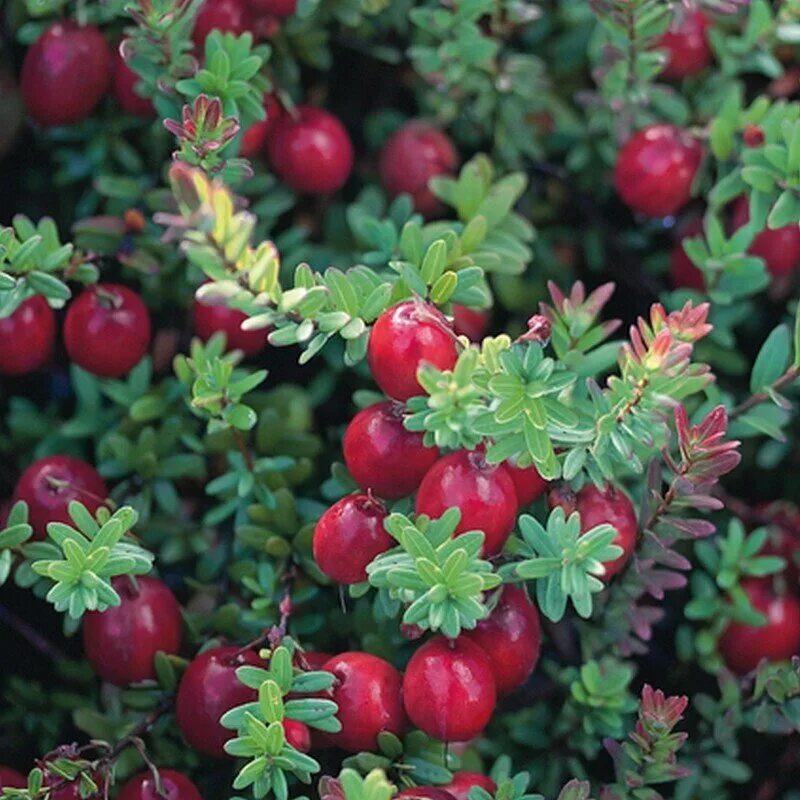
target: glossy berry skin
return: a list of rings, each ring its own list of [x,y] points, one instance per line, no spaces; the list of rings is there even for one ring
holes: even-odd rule
[[[342,727],[341,732],[326,735],[333,745],[350,752],[375,751],[377,747],[377,735],[384,730],[401,737],[408,725],[401,695],[403,680],[401,674],[390,664],[379,657],[362,652],[347,652],[331,658],[322,669],[335,675],[331,698],[338,706],[337,717]]]
[[[85,655],[93,669],[103,680],[118,686],[123,686],[155,677],[154,658],[159,650],[171,655],[178,652],[181,640],[182,620],[179,605],[169,588],[161,581],[149,576],[137,577],[138,590],[126,576],[113,578],[112,585],[120,596],[121,604],[102,612],[88,612],[84,618],[83,635]]]
[[[383,392],[393,399],[403,402],[413,396],[425,393],[417,379],[417,371],[424,362],[442,370],[453,369],[458,356],[455,334],[445,317],[434,306],[414,301],[406,301],[395,306],[383,313],[375,323],[371,332],[367,352],[368,363],[373,377]]]
[[[775,277],[781,277],[790,274],[800,266],[800,225],[794,224],[775,229],[765,229],[756,236],[748,249],[749,253],[763,259],[770,273]],[[741,196],[733,203],[732,222],[733,229],[737,230],[749,222],[749,211],[748,202],[746,196]]]
[[[388,401],[375,404],[360,411],[349,424],[344,435],[343,448],[345,463],[350,474],[362,490],[370,491],[387,500],[396,500],[412,494],[418,487],[428,470],[439,457],[438,448],[424,446],[422,434],[406,430],[403,424],[402,407]]]
[[[245,665],[263,666],[263,662],[253,650],[240,651],[237,647],[223,646],[204,651],[191,662],[182,677],[178,690],[176,702],[176,716],[178,725],[186,742],[204,755],[221,758],[227,757],[223,745],[237,733],[224,727],[218,722],[223,714],[232,708],[255,700],[258,693],[240,682],[236,675],[236,668]]]
[[[271,165],[280,179],[296,192],[311,194],[326,194],[335,192],[343,186],[349,177],[353,164],[353,146],[347,131],[338,118],[326,111],[312,106],[298,106],[293,114],[284,114],[277,119],[267,139],[267,149]]]
[[[495,555],[501,551],[515,524],[518,507],[516,492],[513,481],[504,467],[488,465],[481,452],[461,450],[450,454],[438,460],[424,477],[417,494],[416,505],[416,514],[425,514],[432,518],[438,518],[449,508],[455,506],[461,510],[461,518],[454,535],[474,530],[484,531],[485,537],[483,552],[485,556]]]
[[[41,295],[35,295],[22,302],[12,314],[4,318],[0,318],[0,375],[16,376],[26,374],[37,370],[51,358],[56,335],[56,322],[53,310]]]
[[[391,198],[405,193],[411,196],[415,210],[427,218],[441,212],[443,205],[428,187],[429,180],[435,176],[452,174],[458,167],[458,155],[450,138],[436,127],[422,120],[412,120],[401,127],[386,141],[380,153],[378,166],[381,184]]]
[[[734,622],[729,624],[721,636],[719,643],[720,652],[726,664],[733,672],[743,675],[755,669],[763,657],[771,662],[791,659],[792,655],[800,654],[800,599],[794,594],[779,595],[774,592],[768,580],[749,579],[741,584],[755,609],[766,616],[766,624],[760,627]]]
[[[488,329],[490,320],[490,311],[471,308],[457,304],[453,304],[453,327],[458,336],[465,336],[473,342],[480,342],[484,337]]]
[[[74,124],[86,118],[100,101],[108,88],[112,67],[110,50],[101,32],[94,26],[80,26],[71,20],[57,21],[46,29],[26,52],[21,73],[21,87],[27,113],[35,121],[45,127]]]
[[[126,287],[118,284],[100,283],[88,287],[68,306],[63,332],[66,349],[70,359],[84,370],[103,378],[121,378],[142,360],[148,349],[151,327],[148,310],[138,295]]]
[[[494,780],[488,776],[481,773],[468,771],[460,771],[453,774],[452,782],[439,788],[448,791],[456,800],[468,800],[470,790],[476,786],[481,787],[493,795],[496,792],[497,786]]]
[[[684,249],[684,243],[685,239],[694,237],[701,233],[703,229],[701,219],[694,219],[680,229],[678,239],[673,246],[670,257],[669,279],[673,288],[678,289],[682,288],[698,291],[705,291],[705,280],[702,272],[689,258]]]
[[[139,94],[136,89],[140,77],[127,64],[122,57],[118,48],[114,51],[113,63],[112,93],[120,107],[129,114],[146,119],[153,118],[156,114],[152,100]]]
[[[313,554],[318,567],[331,579],[342,584],[355,584],[367,579],[366,567],[374,558],[394,546],[394,541],[384,529],[383,523],[387,514],[386,509],[381,502],[365,494],[354,494],[342,498],[327,510],[318,521],[313,534]]]
[[[496,686],[491,666],[484,650],[462,636],[452,642],[441,636],[436,636],[421,646],[412,656],[407,666],[403,681],[403,701],[410,721],[428,735],[443,742],[466,742],[476,737],[491,719],[496,703]]]
[[[181,773],[170,769],[159,769],[159,775],[165,795],[159,793],[152,773],[148,771],[140,774],[127,781],[117,796],[117,800],[202,800],[199,790],[190,779]]]
[[[60,522],[71,524],[68,508],[70,502],[79,501],[93,514],[108,496],[108,490],[103,480],[93,467],[82,461],[66,455],[53,455],[37,460],[22,473],[14,489],[13,501],[23,500],[28,504],[29,521],[34,531],[34,539],[44,539],[47,534],[47,523]]]
[[[7,788],[23,788],[27,787],[27,778],[17,771],[9,767],[4,766],[0,766],[0,789]]]
[[[252,12],[257,15],[269,15],[280,18],[285,18],[290,16],[296,12],[297,0],[250,0],[249,5]]]
[[[303,723],[295,720],[287,719],[283,719],[282,725],[287,743],[302,753],[308,753],[311,748],[311,733],[309,728]]]
[[[474,630],[465,631],[462,635],[482,648],[489,660],[494,676],[498,695],[502,696],[511,692],[523,685],[535,668],[540,652],[541,636],[538,612],[522,588],[511,585],[506,585],[497,604],[488,618],[479,622]]]
[[[401,791],[394,796],[394,800],[455,800],[455,797],[444,787],[421,786],[410,787]]]
[[[515,465],[508,460],[502,465],[513,481],[519,506],[523,507],[529,505],[541,496],[547,489],[549,482],[542,477],[534,465],[522,468]]]
[[[242,330],[241,325],[248,318],[245,313],[222,304],[214,304],[195,298],[192,309],[194,330],[201,340],[206,341],[217,332],[224,332],[226,339],[226,347],[227,351],[238,350],[243,352],[246,357],[254,357],[266,348],[268,331],[264,329],[252,330]]]
[[[197,48],[202,48],[209,34],[214,30],[231,33],[238,36],[252,29],[253,21],[246,0],[205,0],[197,16],[192,34],[192,38]]]
[[[705,14],[698,10],[683,14],[661,37],[656,47],[667,51],[667,61],[661,73],[662,77],[669,80],[679,80],[700,73],[712,63],[713,55],[709,42],[707,32],[709,21]]]
[[[693,182],[701,163],[703,151],[701,144],[686,131],[675,126],[664,124],[655,124],[638,131],[630,138],[619,152],[614,174],[615,186],[620,197],[634,211],[649,217],[661,217],[674,214],[689,201]]]

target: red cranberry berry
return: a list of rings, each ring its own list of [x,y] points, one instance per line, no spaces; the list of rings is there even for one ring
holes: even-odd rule
[[[0,320],[0,375],[22,375],[35,371],[47,362],[52,355],[56,333],[55,314],[45,299],[40,295],[35,295],[22,302],[12,314]]]
[[[178,725],[187,743],[203,754],[214,757],[227,757],[224,746],[227,741],[236,736],[235,732],[222,726],[218,720],[230,709],[256,700],[257,693],[240,682],[236,675],[236,668],[245,665],[263,666],[263,662],[253,650],[241,650],[233,646],[223,646],[208,650],[195,657],[182,676],[176,700],[176,716]]]
[[[781,595],[775,593],[768,580],[751,579],[741,584],[755,609],[765,615],[766,623],[762,626],[752,626],[736,622],[729,623],[722,635],[719,644],[721,654],[728,667],[737,674],[745,674],[756,668],[762,658],[772,661],[788,660],[794,655],[800,654],[800,600],[796,595],[789,593]]]
[[[340,732],[327,736],[336,747],[352,752],[373,751],[377,748],[377,735],[385,730],[401,737],[407,725],[401,693],[403,680],[401,675],[392,665],[380,658],[363,652],[348,652],[333,657],[324,666],[324,670],[333,674],[336,678],[332,691],[332,698],[338,707],[337,717],[342,727]]]
[[[276,96],[272,94],[264,95],[264,107],[266,115],[266,119],[255,122],[243,133],[239,154],[246,158],[253,158],[262,154],[265,150],[267,139],[278,118],[285,112]]]
[[[428,187],[429,180],[435,176],[452,174],[458,166],[458,156],[450,138],[435,126],[421,120],[413,120],[405,124],[388,139],[382,148],[379,159],[379,173],[382,186],[391,197],[408,193],[412,198],[415,210],[428,218],[442,211],[443,205]]]
[[[300,752],[307,753],[311,750],[312,743],[310,729],[303,723],[295,720],[287,719],[283,719],[282,724],[284,731],[286,742]]]
[[[383,523],[387,513],[383,503],[368,495],[354,494],[343,498],[328,509],[317,522],[313,538],[313,554],[318,567],[330,578],[341,584],[355,584],[367,579],[366,567],[373,559],[393,546],[394,541],[384,528]]]
[[[73,523],[68,513],[68,506],[73,501],[81,502],[92,514],[103,504],[108,496],[108,490],[103,480],[93,467],[82,461],[66,455],[53,455],[37,460],[24,471],[16,484],[13,496],[14,502],[22,500],[27,503],[30,523],[34,531],[34,539],[44,539],[47,534],[47,523],[52,522]]]
[[[462,637],[452,641],[438,635],[422,645],[410,658],[403,680],[403,699],[408,716],[412,723],[433,738],[446,742],[464,742],[475,738],[490,720],[496,704],[496,687],[491,665],[484,651],[472,642]]]
[[[693,182],[701,163],[703,151],[701,144],[686,131],[675,126],[657,123],[635,133],[622,148],[618,156],[614,177],[616,189],[623,201],[634,211],[650,217],[661,217],[674,214],[689,201]]]
[[[23,788],[27,787],[27,778],[23,775],[10,767],[0,766],[0,789],[9,788]]]
[[[298,106],[292,114],[286,113],[277,119],[267,139],[267,148],[270,161],[275,172],[287,185],[297,192],[312,194],[327,194],[339,190],[348,179],[353,165],[353,148],[348,132],[339,120],[327,111],[309,106]]]
[[[193,41],[198,48],[202,48],[209,34],[214,30],[218,30],[224,33],[231,33],[238,36],[252,29],[253,22],[249,9],[245,0],[205,0],[197,16],[192,34]]]
[[[481,787],[494,796],[497,786],[494,780],[488,776],[477,772],[463,771],[454,773],[450,783],[441,787],[443,789],[447,791],[457,800],[468,800],[470,790],[476,786]]]
[[[76,22],[65,20],[55,22],[43,32],[26,53],[21,72],[21,87],[26,108],[30,117],[38,123],[48,127],[73,124],[86,118],[100,101],[108,88],[112,67],[110,50],[101,32],[94,26],[79,26]]]
[[[705,291],[705,280],[703,272],[691,261],[684,249],[684,241],[688,238],[692,238],[703,232],[702,220],[695,218],[682,227],[679,232],[679,238],[674,244],[671,252],[669,276],[671,285],[676,289],[684,288],[702,292]]]
[[[421,786],[410,787],[401,791],[394,796],[394,800],[455,800],[455,797],[444,787]]]
[[[152,118],[156,114],[152,99],[143,96],[136,90],[140,80],[137,73],[131,69],[122,57],[119,48],[114,51],[113,62],[113,69],[112,92],[119,106],[126,112],[132,115],[144,118]]]
[[[749,247],[748,252],[763,259],[770,273],[776,277],[788,275],[800,266],[800,225],[796,223],[775,229],[767,228],[758,234]],[[749,222],[749,208],[746,196],[740,196],[733,204],[732,225],[735,231]]]
[[[118,378],[128,373],[145,356],[149,344],[151,328],[149,314],[146,307],[138,295],[126,287],[110,283],[100,283],[88,287],[69,305],[64,322],[64,341],[69,358],[80,367],[97,376],[107,378]]]
[[[438,460],[424,477],[417,494],[416,509],[417,514],[425,514],[432,518],[438,518],[450,507],[458,507],[461,512],[461,518],[454,535],[474,530],[484,531],[485,537],[483,551],[485,556],[495,555],[501,551],[515,524],[518,507],[516,492],[512,478],[504,467],[487,464],[482,452],[461,450],[450,454]]]
[[[349,472],[363,491],[370,491],[387,500],[396,500],[412,494],[417,488],[428,470],[438,458],[440,452],[434,447],[425,447],[422,433],[408,431],[403,424],[402,407],[392,402],[381,402],[361,410],[348,425],[343,442],[344,459]]]
[[[416,301],[405,301],[383,313],[374,324],[369,341],[367,357],[373,378],[384,393],[396,400],[403,401],[424,392],[417,379],[417,372],[422,363],[427,363],[441,370],[452,370],[457,360],[458,354],[454,332],[444,316],[434,306]]]
[[[679,80],[699,73],[711,64],[713,56],[708,39],[707,30],[710,21],[700,10],[680,14],[660,39],[656,47],[667,51],[667,61],[661,73],[663,77],[669,80]]]
[[[488,329],[490,318],[490,313],[486,310],[470,308],[459,304],[453,304],[453,326],[456,333],[460,336],[466,336],[473,342],[480,342],[484,337]]]
[[[257,15],[269,15],[280,18],[285,18],[290,16],[296,12],[297,0],[249,0],[249,5],[252,12]]]
[[[749,123],[744,126],[742,133],[743,141],[746,147],[753,148],[759,147],[763,145],[765,141],[765,135],[763,129],[758,125]]]
[[[515,465],[508,460],[502,465],[513,481],[519,506],[523,507],[529,505],[541,496],[546,490],[549,484],[539,473],[534,465],[522,468]]]
[[[611,524],[618,532],[612,543],[622,548],[623,554],[612,561],[603,563],[606,571],[603,577],[607,580],[614,576],[625,566],[635,547],[638,533],[638,521],[632,503],[622,491],[610,486],[600,490],[593,484],[587,484],[574,496],[562,495],[557,491],[552,492],[549,499],[551,507],[561,506],[567,515],[577,510],[580,515],[582,531],[586,532],[602,524]]]
[[[508,694],[523,685],[535,668],[540,652],[540,627],[538,613],[523,588],[508,585],[503,588],[499,601],[488,618],[480,621],[475,629],[463,632],[463,636],[481,647],[486,653],[494,674],[498,695]]]
[[[761,551],[760,555],[776,555],[783,558],[786,562],[784,573],[791,587],[800,588],[800,509],[791,502],[783,501],[777,501],[769,504],[763,504],[757,509],[770,520],[770,529],[768,539]]]
[[[137,577],[137,586],[127,577],[115,577],[111,583],[121,598],[121,604],[101,612],[90,612],[84,617],[83,638],[85,655],[95,672],[105,681],[119,686],[123,686],[155,677],[154,658],[158,651],[176,655],[180,647],[182,624],[180,608],[170,589],[161,581],[149,576]]]
[[[243,330],[241,325],[249,317],[243,312],[229,307],[223,304],[216,304],[195,298],[192,309],[194,329],[199,338],[206,341],[217,332],[224,332],[226,339],[226,349],[231,350],[241,350],[246,357],[252,357],[257,355],[265,349],[267,342],[267,333],[266,329],[248,330]]]
[[[117,796],[117,800],[202,800],[199,790],[190,779],[181,773],[170,769],[160,769],[159,773],[163,794],[159,792],[154,776],[150,771],[137,775],[126,782]]]

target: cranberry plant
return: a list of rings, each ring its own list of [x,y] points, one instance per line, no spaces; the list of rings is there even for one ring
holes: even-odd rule
[[[604,0],[562,2],[389,0],[18,0],[2,10],[0,171],[7,183],[0,247],[0,618],[3,624],[0,796],[5,800],[261,800],[649,800],[698,798],[796,800],[800,776],[800,511],[795,503],[800,372],[800,4],[795,0]]]

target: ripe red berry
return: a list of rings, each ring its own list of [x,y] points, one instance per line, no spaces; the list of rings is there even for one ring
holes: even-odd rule
[[[271,15],[280,18],[285,18],[290,16],[296,12],[297,0],[250,0],[249,5],[253,13],[259,15]]]
[[[759,147],[765,143],[765,135],[763,130],[759,125],[748,123],[744,127],[742,133],[743,142],[746,147],[753,148]]]
[[[401,127],[384,144],[379,157],[379,173],[382,186],[392,198],[400,194],[410,194],[415,210],[427,218],[439,214],[444,206],[428,187],[429,180],[435,176],[452,174],[458,166],[458,156],[450,138],[435,126],[422,120],[412,120]]]
[[[269,94],[264,96],[264,107],[266,115],[266,119],[256,122],[247,129],[243,135],[239,154],[246,158],[253,158],[262,154],[265,150],[267,140],[278,118],[283,115],[284,111],[279,101],[275,95]]]
[[[144,118],[151,118],[155,116],[155,109],[152,101],[149,97],[145,97],[138,93],[137,86],[140,80],[138,74],[130,68],[121,55],[119,47],[113,53],[113,69],[112,92],[119,106],[126,112],[132,115]]]
[[[417,370],[425,362],[443,371],[454,368],[458,356],[455,334],[443,314],[431,305],[415,301],[407,301],[396,305],[382,314],[374,324],[369,340],[367,358],[373,378],[384,393],[396,400],[403,401],[425,392],[417,380]]]
[[[670,269],[669,273],[670,281],[674,289],[684,288],[699,291],[705,291],[705,281],[703,273],[689,258],[684,249],[684,239],[695,237],[703,231],[702,221],[698,218],[694,218],[681,228],[679,232],[679,237],[673,246],[670,257]]]
[[[195,657],[182,676],[176,700],[176,716],[179,727],[187,743],[203,754],[214,757],[227,757],[223,745],[237,734],[223,726],[218,721],[230,709],[256,700],[257,693],[240,682],[236,675],[236,668],[245,665],[263,666],[263,662],[253,650],[242,650],[233,646],[223,646],[210,649]]]
[[[334,745],[350,752],[373,751],[377,748],[377,735],[385,730],[401,737],[407,725],[401,694],[403,677],[392,665],[380,658],[363,652],[347,652],[331,658],[324,666],[324,670],[333,674],[336,678],[332,691],[332,700],[338,704],[337,717],[342,727],[340,732],[327,736]]]
[[[503,588],[500,599],[488,618],[479,622],[474,630],[464,632],[463,636],[478,645],[485,651],[493,671],[498,695],[508,694],[523,685],[533,671],[539,658],[541,634],[538,613],[523,588],[508,585]]]
[[[35,371],[49,360],[52,355],[56,333],[55,314],[45,299],[40,295],[35,295],[22,302],[12,314],[4,318],[0,318],[0,340],[3,344],[0,348],[0,375],[22,375]]]
[[[69,502],[76,501],[81,503],[93,514],[108,496],[108,490],[103,480],[93,467],[82,461],[66,455],[53,455],[37,460],[22,473],[14,489],[13,501],[23,500],[28,504],[29,521],[34,531],[34,539],[44,539],[47,534],[47,523],[54,522],[73,523],[68,513]]]
[[[620,150],[615,168],[614,179],[617,192],[625,203],[634,211],[650,217],[660,217],[674,214],[689,201],[693,182],[699,168],[703,153],[702,145],[686,131],[675,126],[657,123],[635,133]]]
[[[703,12],[697,10],[681,14],[660,38],[657,47],[667,51],[667,61],[661,73],[662,77],[671,80],[679,80],[697,74],[710,65],[713,57],[708,38],[707,29],[710,22]]]
[[[416,514],[425,514],[432,518],[438,518],[450,507],[458,507],[461,512],[461,518],[454,535],[474,530],[484,531],[485,537],[483,552],[485,556],[495,555],[501,551],[515,524],[518,507],[516,492],[512,478],[504,467],[488,465],[481,452],[461,450],[443,457],[434,464],[425,476],[418,491],[416,502]]]
[[[534,465],[525,468],[521,468],[508,461],[502,465],[513,481],[519,506],[523,507],[530,504],[545,492],[549,484],[539,473]]]
[[[0,789],[9,788],[23,788],[27,787],[27,777],[15,770],[6,766],[0,766]]]
[[[313,554],[318,567],[330,578],[341,584],[355,584],[367,579],[366,567],[373,559],[393,546],[394,542],[382,525],[387,513],[381,502],[367,495],[353,494],[341,499],[327,510],[318,521],[313,535]]]
[[[794,594],[779,595],[774,592],[768,580],[751,579],[742,583],[742,587],[748,596],[754,608],[766,616],[766,623],[762,626],[752,626],[736,622],[730,623],[723,633],[719,643],[720,653],[730,669],[738,674],[745,674],[756,668],[762,658],[772,661],[788,660],[794,655],[800,654],[800,599]]]
[[[265,349],[267,342],[267,330],[263,329],[251,330],[243,330],[241,325],[249,317],[243,312],[229,307],[223,304],[215,304],[205,301],[195,298],[192,309],[194,329],[199,338],[206,341],[217,332],[224,332],[226,339],[226,350],[241,350],[246,357],[252,357],[257,355]]]
[[[436,636],[421,646],[410,658],[403,680],[403,700],[407,714],[414,725],[433,738],[446,742],[464,742],[475,738],[490,720],[496,704],[496,687],[491,665],[484,651],[472,642],[461,637],[451,642],[442,636]]]
[[[312,743],[310,729],[303,723],[295,720],[287,719],[283,719],[282,725],[287,743],[300,752],[307,753],[310,751]]]
[[[298,106],[293,113],[286,113],[277,119],[267,139],[267,150],[272,167],[278,176],[296,192],[311,194],[327,194],[339,190],[348,179],[353,165],[353,148],[348,132],[337,118],[325,110],[309,106]]]
[[[443,789],[447,791],[457,800],[468,800],[470,790],[476,786],[483,788],[492,795],[496,792],[497,786],[494,780],[488,776],[477,772],[461,771],[453,774],[453,777],[450,783],[441,787]]]
[[[76,22],[65,20],[55,22],[43,32],[26,53],[21,72],[21,87],[26,108],[30,117],[38,123],[47,127],[73,124],[87,117],[103,97],[108,87],[111,73],[111,52],[101,32],[94,26],[79,26]]]
[[[138,295],[124,286],[110,283],[101,283],[90,286],[71,302],[67,310],[63,330],[65,346],[70,359],[88,372],[103,378],[118,378],[128,373],[145,356],[149,344],[151,328],[149,314],[146,307]]]
[[[153,775],[150,771],[140,774],[130,779],[122,788],[117,796],[117,800],[202,800],[199,790],[190,779],[181,773],[170,769],[160,769],[159,774],[164,794],[159,793],[157,785]]]
[[[440,452],[434,447],[425,447],[421,433],[408,431],[403,424],[403,407],[389,401],[375,404],[360,411],[349,424],[344,435],[343,448],[345,463],[351,475],[363,491],[370,491],[387,500],[396,500],[412,494],[417,488],[428,470],[438,458]]]
[[[800,584],[800,509],[793,503],[786,501],[778,501],[762,505],[757,509],[770,520],[769,535],[767,541],[761,551],[760,555],[776,555],[785,559],[786,565],[784,572],[790,587],[797,588]]]
[[[470,308],[459,304],[453,304],[453,326],[456,333],[460,336],[466,336],[473,342],[480,342],[484,337],[488,329],[490,318],[490,312],[486,310]]]
[[[85,655],[93,669],[103,680],[119,686],[123,686],[155,677],[154,658],[158,651],[176,655],[180,647],[182,624],[180,608],[170,589],[161,581],[149,576],[140,576],[136,587],[128,577],[115,577],[111,583],[121,598],[121,604],[101,612],[90,612],[84,617],[83,638]]]
[[[800,266],[800,226],[796,223],[775,229],[766,228],[756,236],[748,249],[748,252],[763,259],[770,273],[776,277],[788,275]],[[749,220],[749,208],[746,196],[741,196],[733,203],[732,224],[734,231],[747,224]]]
[[[455,800],[455,797],[444,787],[421,786],[407,788],[401,791],[394,796],[394,800]]]
[[[197,16],[192,34],[192,38],[197,48],[202,48],[208,35],[214,30],[218,30],[224,33],[231,33],[237,36],[251,30],[253,23],[252,16],[245,0],[205,0]]]

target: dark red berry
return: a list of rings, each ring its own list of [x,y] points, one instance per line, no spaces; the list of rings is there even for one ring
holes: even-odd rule
[[[298,106],[293,113],[286,113],[277,119],[267,139],[267,150],[272,167],[278,176],[296,192],[311,194],[327,194],[339,190],[348,179],[353,165],[353,148],[348,132],[339,120],[327,111],[312,106]]]
[[[21,87],[26,108],[30,118],[47,127],[73,124],[87,117],[101,100],[108,88],[112,67],[110,50],[101,32],[94,26],[79,26],[76,22],[66,20],[55,22],[43,32],[26,53],[21,72]]]
[[[117,378],[126,374],[141,361],[148,349],[151,329],[149,314],[146,307],[139,296],[129,289],[118,284],[100,283],[88,287],[69,305],[65,318],[63,334],[67,353],[72,361],[90,373],[105,378]]]
[[[763,657],[772,662],[786,660],[800,653],[800,600],[796,595],[789,593],[781,595],[775,593],[768,580],[749,579],[741,584],[754,608],[766,616],[766,623],[762,626],[752,626],[736,622],[730,623],[723,633],[719,643],[720,653],[730,669],[738,674],[745,674],[755,669]]]
[[[52,355],[56,333],[55,314],[45,299],[40,295],[35,295],[22,302],[12,314],[0,320],[0,375],[22,375],[35,371],[49,360]]]
[[[333,674],[336,678],[332,691],[332,698],[338,707],[337,717],[342,727],[340,732],[327,736],[335,746],[351,752],[376,751],[378,734],[386,730],[400,737],[404,733],[407,723],[401,695],[403,677],[392,665],[380,658],[363,652],[348,652],[333,657],[324,666],[324,670]]]
[[[160,769],[159,774],[163,794],[159,792],[154,776],[150,771],[137,775],[126,782],[117,796],[117,800],[202,800],[199,790],[190,779],[181,773],[170,769]]]
[[[257,693],[240,682],[236,675],[236,668],[245,665],[263,666],[263,662],[253,650],[244,650],[231,646],[223,646],[208,650],[195,657],[182,676],[176,700],[176,716],[178,725],[187,743],[203,754],[214,757],[227,757],[223,744],[236,736],[235,732],[222,726],[218,720],[230,709],[256,700]]]
[[[762,146],[765,141],[765,135],[763,130],[760,126],[750,123],[749,123],[744,126],[742,134],[744,145],[750,148],[754,148]]]
[[[118,104],[123,110],[132,115],[144,118],[151,118],[155,116],[156,112],[151,98],[142,96],[136,89],[140,81],[138,74],[130,68],[121,55],[119,47],[114,51],[113,62],[113,71],[112,92]]]
[[[664,124],[656,124],[639,131],[628,140],[619,153],[615,169],[614,180],[617,191],[624,202],[634,211],[650,217],[660,217],[674,214],[688,202],[691,197],[692,185],[702,160],[703,150],[701,144],[686,131],[675,126]]]
[[[27,778],[23,775],[10,767],[0,766],[0,789],[9,788],[23,788],[27,787]]]
[[[241,325],[249,317],[243,312],[229,307],[223,304],[216,304],[195,298],[192,309],[194,329],[199,338],[206,342],[216,333],[221,332],[225,333],[227,350],[241,350],[246,357],[253,357],[262,352],[266,347],[268,330],[264,329],[250,330],[243,330]]]
[[[522,468],[517,466],[507,460],[503,466],[511,478],[514,484],[518,505],[522,507],[527,506],[540,497],[546,490],[549,484],[539,473],[534,465]]]
[[[699,73],[711,64],[713,57],[708,38],[707,30],[709,25],[709,20],[700,10],[680,13],[657,43],[657,48],[667,50],[667,61],[661,73],[664,78],[671,80],[679,80]]]
[[[300,752],[307,753],[311,750],[311,733],[308,727],[303,723],[295,720],[287,719],[283,719],[282,725],[287,743]]]
[[[14,489],[13,501],[23,500],[28,504],[29,521],[34,531],[34,539],[44,539],[47,534],[47,523],[52,522],[73,523],[68,513],[69,502],[76,501],[81,503],[93,514],[108,497],[108,490],[103,480],[93,467],[82,461],[66,455],[54,455],[37,460],[22,473]]]
[[[497,788],[496,782],[488,776],[477,772],[461,771],[453,774],[453,777],[450,783],[441,787],[443,789],[447,791],[457,800],[468,800],[470,790],[476,786],[481,787],[494,796]]]
[[[381,402],[363,409],[355,416],[346,429],[343,442],[344,459],[349,472],[363,491],[370,491],[387,500],[396,500],[412,494],[417,488],[428,470],[438,458],[440,452],[434,447],[425,447],[421,433],[408,431],[403,424],[403,407],[391,402]]]
[[[473,342],[480,342],[484,337],[488,329],[490,318],[490,312],[486,310],[470,308],[459,304],[453,304],[453,326],[456,333],[460,336],[466,336]]]
[[[85,655],[93,669],[103,680],[119,686],[123,686],[155,677],[154,657],[159,650],[171,655],[178,652],[181,640],[182,620],[179,605],[169,588],[161,581],[149,576],[137,577],[137,586],[127,577],[115,577],[111,583],[121,598],[121,604],[101,612],[90,612],[84,617],[83,638]]]
[[[205,0],[197,16],[192,34],[192,38],[198,49],[203,47],[208,36],[213,30],[218,30],[224,33],[231,33],[238,36],[252,29],[253,21],[247,3],[243,0]]]
[[[444,742],[464,742],[475,738],[490,720],[496,704],[496,687],[491,665],[484,651],[472,642],[461,637],[452,642],[438,635],[422,645],[410,658],[403,680],[403,701],[410,721],[429,736]]]
[[[280,18],[285,18],[290,16],[296,12],[297,0],[249,0],[249,5],[253,13],[257,15],[269,15]]]
[[[508,585],[503,588],[500,599],[488,618],[479,622],[474,630],[464,632],[463,636],[478,645],[485,651],[493,671],[498,695],[508,694],[523,685],[533,671],[539,658],[541,634],[538,613],[523,588]]]
[[[433,306],[416,301],[405,301],[383,313],[374,324],[369,341],[367,357],[373,378],[384,393],[396,400],[403,401],[425,392],[417,380],[417,371],[424,362],[442,370],[448,370],[454,368],[458,355],[455,333],[444,316]]]
[[[797,588],[800,584],[800,509],[793,503],[786,501],[779,501],[759,506],[758,511],[770,520],[770,527],[767,541],[761,551],[761,555],[776,555],[785,559],[786,567],[783,573],[789,582],[790,587]]]
[[[392,198],[400,194],[409,194],[413,201],[414,209],[427,218],[441,212],[443,205],[428,187],[429,180],[435,176],[452,174],[458,166],[458,156],[450,138],[434,125],[421,120],[413,120],[405,124],[388,139],[382,148],[379,159],[379,173],[382,186]]]
[[[343,498],[328,509],[317,522],[313,538],[313,551],[315,560],[321,571],[334,581],[344,584],[355,584],[367,579],[366,567],[373,559],[393,546],[394,542],[384,528],[383,523],[387,513],[383,504],[374,498],[364,494],[353,494]]]
[[[455,797],[444,787],[421,786],[407,788],[401,791],[394,796],[394,800],[455,800]]]
[[[773,229],[766,228],[757,235],[748,249],[749,253],[763,259],[770,273],[776,277],[788,275],[800,266],[800,225],[794,223],[781,228]],[[750,218],[748,202],[746,196],[740,196],[733,204],[732,225],[735,231],[748,223]]]
[[[515,524],[518,507],[514,483],[505,467],[489,465],[481,452],[461,450],[450,454],[438,460],[425,475],[418,492],[416,502],[416,514],[425,514],[432,518],[439,518],[449,507],[458,507],[461,512],[461,518],[454,535],[474,530],[484,531],[485,537],[483,552],[486,556],[495,555],[501,551]]]
[[[703,231],[702,221],[698,218],[694,218],[680,228],[679,237],[674,244],[670,256],[670,269],[669,274],[671,286],[676,289],[684,288],[699,291],[705,291],[705,281],[703,273],[690,259],[684,250],[684,243],[686,239],[695,237]]]

